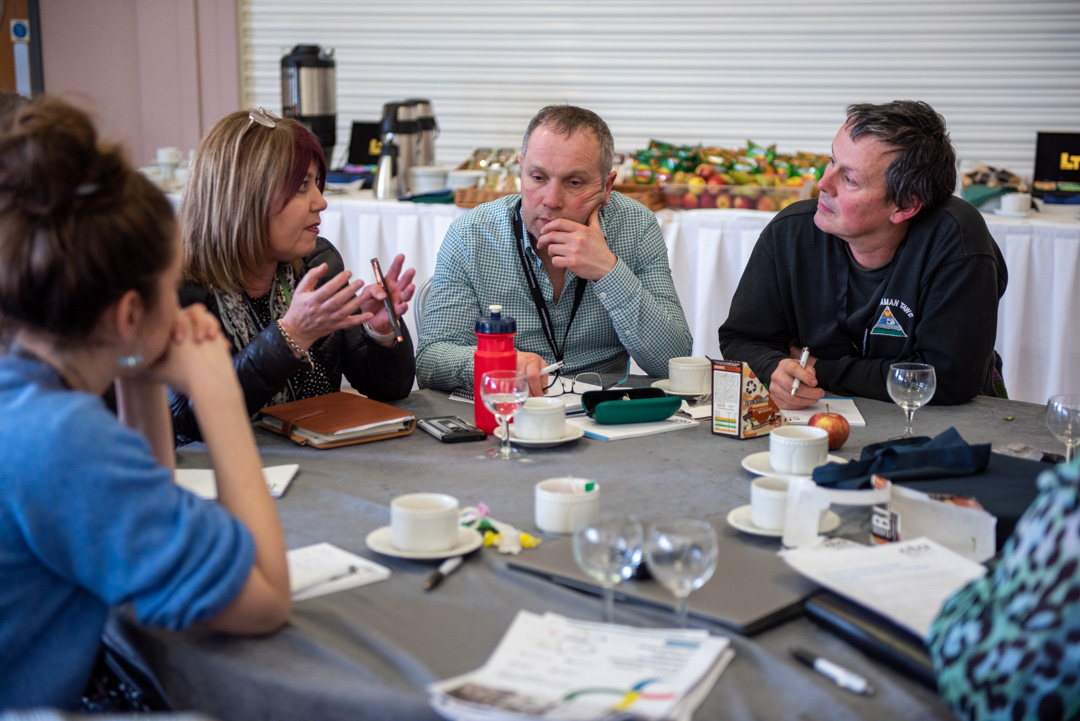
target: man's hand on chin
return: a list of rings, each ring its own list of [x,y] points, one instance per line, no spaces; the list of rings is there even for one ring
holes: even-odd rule
[[[590,280],[598,280],[610,273],[617,263],[617,259],[608,246],[600,226],[598,218],[601,206],[598,205],[591,213],[585,225],[563,218],[548,222],[537,240],[537,250],[546,250],[554,267],[570,269],[576,276]]]

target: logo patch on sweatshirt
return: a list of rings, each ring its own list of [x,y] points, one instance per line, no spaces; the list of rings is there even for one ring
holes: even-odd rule
[[[886,306],[874,326],[870,332],[871,335],[881,335],[899,337],[907,337],[907,335],[892,313],[890,307]]]

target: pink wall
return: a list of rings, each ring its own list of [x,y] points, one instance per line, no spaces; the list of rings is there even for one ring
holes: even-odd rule
[[[186,154],[216,119],[239,106],[236,11],[234,0],[50,0],[40,3],[43,75],[46,93],[62,97],[92,112],[102,135],[128,145],[135,165],[153,165],[157,146],[179,146]]]

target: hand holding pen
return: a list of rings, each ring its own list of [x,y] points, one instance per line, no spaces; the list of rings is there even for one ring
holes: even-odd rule
[[[805,368],[808,360],[810,351],[809,347],[803,347],[799,360],[799,365],[801,368]],[[790,395],[794,397],[795,396],[800,384],[800,379],[795,376],[791,390]]]
[[[408,302],[416,291],[412,281],[415,275],[415,270],[411,268],[402,272],[404,261],[404,254],[397,254],[388,270],[384,274],[377,258],[372,258],[371,262],[375,277],[375,283],[371,284],[362,308],[375,315],[369,323],[373,331],[383,334],[391,333],[397,341],[404,341],[403,325],[400,316],[407,312]]]

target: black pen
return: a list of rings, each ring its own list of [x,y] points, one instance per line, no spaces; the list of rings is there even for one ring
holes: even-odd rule
[[[805,650],[791,647],[790,652],[797,660],[833,681],[837,685],[854,693],[868,696],[874,694],[874,689],[864,678],[826,659],[816,656]]]
[[[394,312],[391,296],[386,279],[381,270],[379,262],[377,258],[371,258],[371,264],[375,274],[375,279],[383,288],[385,296],[383,300],[385,308],[391,321],[394,334],[398,342],[403,342],[403,334],[401,328],[401,322]]]
[[[435,572],[424,582],[423,587],[425,591],[430,591],[440,584],[443,579],[448,576],[461,565],[463,559],[461,555],[450,558],[443,562]]]

